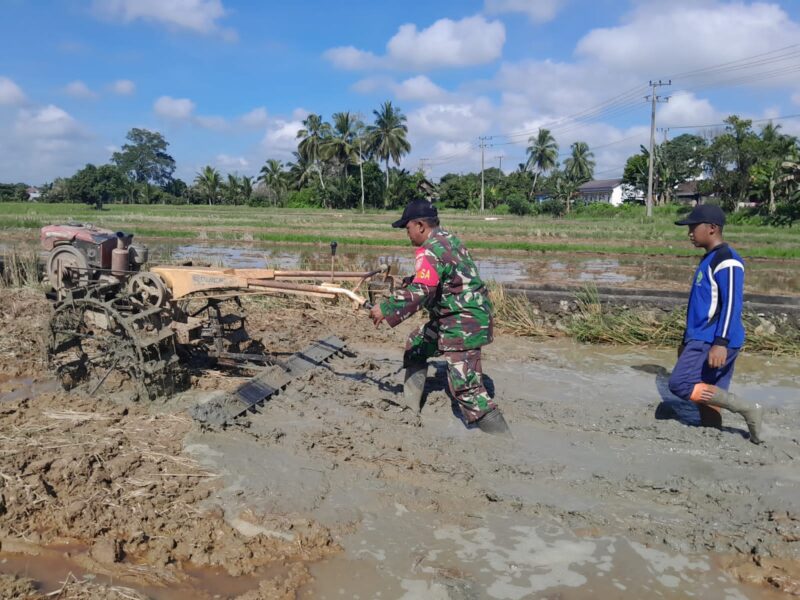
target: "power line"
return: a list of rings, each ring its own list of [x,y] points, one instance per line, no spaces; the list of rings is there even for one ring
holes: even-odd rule
[[[669,126],[669,129],[701,129],[717,127],[722,127],[728,125],[727,123],[712,123],[714,124],[695,125],[673,126]],[[776,121],[785,120],[795,118],[800,118],[800,113],[797,114],[787,115],[769,118],[751,120],[752,123],[758,123]]]

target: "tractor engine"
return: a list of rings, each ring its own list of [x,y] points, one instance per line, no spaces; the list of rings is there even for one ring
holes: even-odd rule
[[[146,246],[131,243],[134,235],[98,228],[89,224],[67,224],[42,227],[40,234],[41,245],[48,253],[46,267],[48,278],[54,289],[61,290],[83,286],[95,281],[124,282],[147,261],[148,255]]]

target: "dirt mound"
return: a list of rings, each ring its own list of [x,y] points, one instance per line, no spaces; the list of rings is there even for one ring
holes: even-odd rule
[[[161,584],[183,581],[185,566],[219,566],[232,575],[251,573],[267,565],[299,563],[316,560],[335,550],[329,531],[305,519],[274,519],[251,515],[247,518],[257,533],[248,537],[227,523],[221,508],[203,509],[200,504],[214,492],[217,478],[181,454],[181,440],[192,424],[186,415],[151,414],[142,406],[117,406],[106,402],[59,394],[0,404],[0,432],[6,448],[0,490],[0,536],[4,551],[35,551],[35,547],[69,543],[83,544],[88,550],[72,556],[72,561],[91,572],[111,575],[126,582]]]

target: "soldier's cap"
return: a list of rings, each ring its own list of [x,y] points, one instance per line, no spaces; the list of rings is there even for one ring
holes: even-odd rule
[[[689,214],[684,218],[675,222],[676,225],[692,225],[704,223],[713,224],[720,226],[724,226],[725,222],[725,214],[719,206],[712,204],[704,204],[695,206]]]
[[[392,228],[402,228],[406,227],[407,223],[413,220],[419,219],[438,218],[438,211],[430,202],[424,199],[414,199],[406,206],[400,219],[392,223]]]

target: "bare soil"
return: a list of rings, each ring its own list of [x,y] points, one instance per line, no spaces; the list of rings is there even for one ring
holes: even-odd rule
[[[37,341],[50,309],[36,290],[0,291],[0,560],[0,598],[27,598],[61,590],[61,598],[313,598],[336,597],[429,598],[662,597],[774,598],[800,594],[800,438],[800,379],[793,362],[745,355],[738,366],[736,391],[766,403],[765,446],[750,445],[739,417],[726,413],[723,431],[697,427],[697,414],[671,397],[664,387],[673,353],[643,349],[581,346],[565,341],[540,342],[501,335],[484,353],[487,381],[513,429],[514,439],[498,439],[465,427],[452,407],[441,362],[430,365],[427,399],[421,415],[402,406],[402,341],[416,319],[394,330],[374,329],[363,313],[315,302],[266,300],[246,302],[249,331],[280,357],[332,332],[348,339],[348,353],[296,380],[260,411],[220,430],[194,424],[185,410],[243,381],[215,371],[193,373],[192,388],[164,404],[148,405],[91,398],[50,388]],[[39,576],[36,564],[64,570],[62,578]]]

